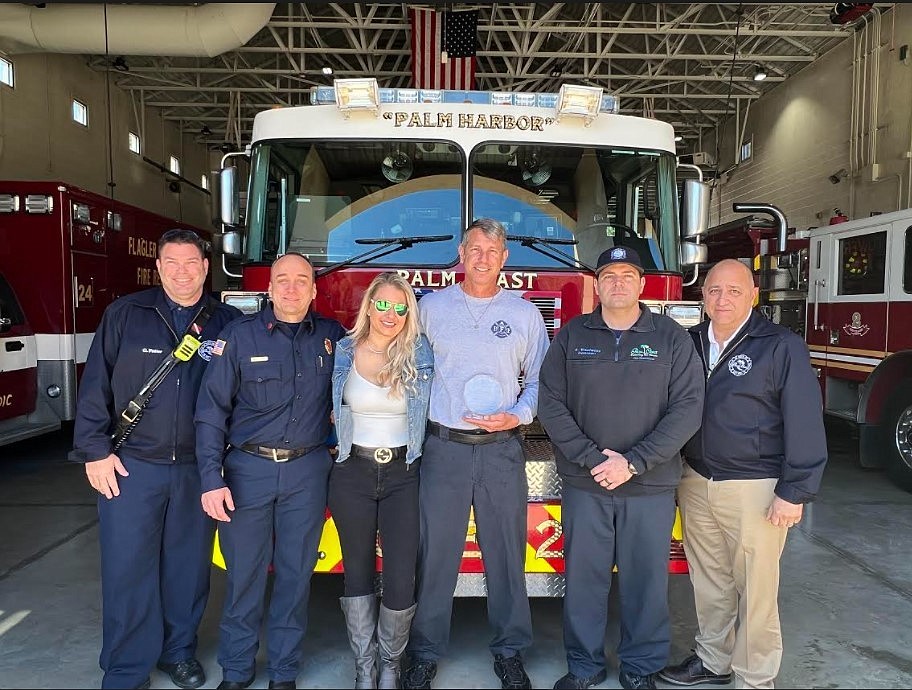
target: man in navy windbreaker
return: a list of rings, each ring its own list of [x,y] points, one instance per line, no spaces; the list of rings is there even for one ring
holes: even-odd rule
[[[88,481],[101,494],[98,501],[103,603],[103,644],[99,663],[104,673],[102,688],[149,688],[151,669],[157,664],[179,688],[200,688],[206,675],[195,657],[198,626],[206,605],[214,524],[204,513],[199,501],[200,480],[196,464],[193,416],[198,389],[218,332],[241,312],[215,300],[203,291],[208,268],[204,242],[192,231],[176,229],[165,232],[158,242],[156,263],[162,285],[120,298],[107,307],[89,352],[79,388],[72,459],[85,464]],[[111,438],[122,412],[170,351],[174,349],[207,305],[211,315],[197,338],[203,343],[189,361],[178,363],[154,392],[137,425],[116,453]]]
[[[734,672],[736,687],[772,688],[781,663],[782,641],[778,611],[779,562],[789,528],[801,521],[804,504],[811,502],[818,491],[827,458],[820,389],[811,367],[807,348],[802,338],[751,310],[758,292],[750,268],[735,260],[720,261],[707,275],[702,289],[709,321],[690,329],[706,372],[706,393],[702,429],[685,448],[687,463],[677,494],[683,520],[685,548],[694,590],[698,627],[694,654],[659,673],[663,681],[682,686],[729,683]]]

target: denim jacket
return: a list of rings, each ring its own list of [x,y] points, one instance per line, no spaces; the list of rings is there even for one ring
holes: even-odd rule
[[[409,441],[407,445],[406,463],[410,464],[421,455],[424,442],[431,384],[434,374],[434,366],[433,353],[426,337],[422,333],[416,345],[417,391],[406,390]],[[347,459],[351,452],[353,433],[353,425],[350,407],[342,403],[342,392],[353,365],[354,343],[350,336],[345,336],[337,344],[332,381],[333,410],[339,451],[335,462],[341,462]]]

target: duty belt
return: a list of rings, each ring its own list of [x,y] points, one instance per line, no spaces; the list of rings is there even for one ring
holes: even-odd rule
[[[428,431],[444,440],[448,440],[466,444],[479,445],[499,442],[503,442],[515,437],[516,433],[514,430],[509,430],[493,432],[488,432],[484,430],[467,430],[451,428],[429,420],[427,424]]]
[[[405,460],[407,452],[407,446],[391,447],[365,447],[352,444],[351,455],[357,457],[374,461],[380,464],[386,464],[392,461]]]
[[[250,444],[245,444],[240,447],[242,451],[255,455],[278,463],[285,462],[296,459],[305,455],[317,448],[317,446],[290,449],[284,448],[280,449]]]

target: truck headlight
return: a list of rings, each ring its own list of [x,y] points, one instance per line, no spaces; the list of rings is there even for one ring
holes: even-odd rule
[[[665,306],[665,314],[685,328],[699,324],[702,317],[702,307],[698,304],[669,304]]]

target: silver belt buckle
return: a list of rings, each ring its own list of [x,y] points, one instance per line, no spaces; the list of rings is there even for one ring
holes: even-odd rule
[[[288,457],[279,459],[275,448],[271,448],[274,462],[279,463],[283,463],[288,461],[289,459]]]
[[[393,452],[390,448],[386,447],[381,447],[374,450],[374,460],[379,464],[386,464],[390,462],[393,458]]]

